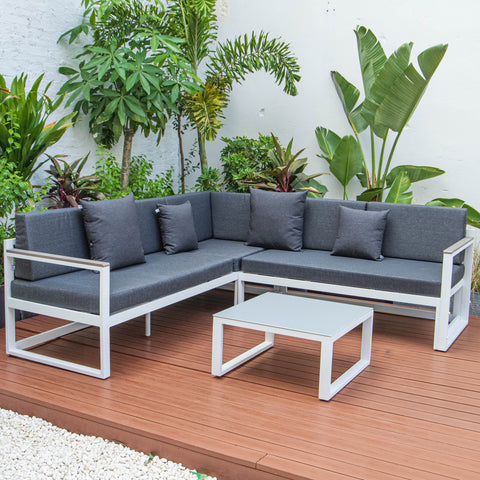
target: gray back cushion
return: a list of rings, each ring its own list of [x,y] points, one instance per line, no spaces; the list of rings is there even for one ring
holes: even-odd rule
[[[82,217],[81,210],[76,208],[60,209],[16,214],[16,248],[83,258],[89,258],[89,250]],[[75,268],[44,263],[16,260],[15,277],[32,281],[74,271]]]
[[[335,242],[338,229],[340,205],[350,208],[364,210],[366,209],[366,202],[349,201],[330,199],[319,199],[307,198],[305,205],[304,222],[304,231],[303,246],[307,249],[325,250],[332,251]]]
[[[161,198],[152,198],[148,199],[135,200],[135,204],[137,211],[137,217],[140,230],[140,235],[145,255],[162,250],[162,244],[160,230],[159,230],[157,217],[155,210],[158,203],[160,203]]]
[[[383,244],[383,256],[438,262],[443,262],[443,250],[465,236],[467,215],[466,209],[462,209],[417,205],[390,204],[371,202],[367,204],[367,209],[373,211],[389,209]],[[464,257],[458,255],[454,263],[460,263]]]
[[[248,233],[250,218],[250,194],[244,193],[220,192],[211,192],[212,219],[213,237],[219,239],[241,241],[246,241]]]
[[[194,192],[164,197],[156,198],[156,204],[178,205],[186,202],[187,200],[191,203],[195,229],[198,241],[202,241],[207,239],[212,238],[212,220],[210,194],[212,192],[206,191],[204,192]]]

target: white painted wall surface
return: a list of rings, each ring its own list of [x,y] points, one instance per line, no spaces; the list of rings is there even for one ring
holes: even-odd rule
[[[53,96],[68,77],[58,74],[59,66],[77,66],[74,58],[79,51],[69,46],[67,41],[56,43],[61,34],[81,22],[83,10],[79,0],[18,0],[12,1],[0,0],[0,72],[6,79],[7,86],[15,76],[23,72],[28,73],[30,81],[36,79],[41,73],[45,73],[43,85],[53,81],[48,93]],[[146,140],[139,130],[133,141],[133,154],[143,154],[155,162],[154,173],[160,173],[168,169],[170,165],[178,165],[178,145],[175,133],[170,129],[157,147],[156,136],[152,135]],[[66,132],[63,138],[47,151],[51,154],[70,154],[69,160],[73,160],[90,152],[89,167],[93,167],[97,145],[93,140],[88,130],[88,120],[84,120]],[[123,145],[121,140],[113,149],[112,153],[120,160]],[[46,174],[37,171],[32,183],[41,183]]]
[[[338,70],[355,85],[361,86],[354,29],[358,25],[365,25],[373,30],[389,54],[403,42],[414,41],[413,58],[426,48],[439,43],[449,43],[449,48],[426,93],[399,143],[394,162],[429,165],[445,169],[448,174],[414,185],[415,202],[422,203],[436,196],[461,197],[480,210],[478,179],[480,173],[478,149],[478,113],[480,105],[476,94],[480,67],[480,30],[477,25],[480,5],[476,0],[453,2],[449,0],[365,0],[296,0],[218,0],[219,24],[219,39],[226,39],[245,32],[264,30],[289,42],[299,60],[302,78],[297,97],[288,97],[267,75],[260,73],[249,76],[244,84],[235,86],[226,115],[226,120],[217,140],[207,145],[210,164],[219,166],[219,153],[223,145],[219,137],[275,132],[285,145],[293,136],[295,150],[305,147],[310,163],[310,171],[328,171],[327,163],[316,156],[319,152],[314,133],[315,127],[321,125],[331,129],[342,135],[350,132],[329,75],[330,70]],[[9,80],[16,74],[27,71],[32,79],[44,71],[46,80],[53,80],[51,92],[56,92],[65,79],[57,73],[59,65],[73,65],[74,50],[56,42],[60,34],[81,21],[80,0],[18,0],[14,1],[0,0],[0,72]],[[139,132],[134,141],[134,153],[144,153],[156,162],[157,172],[178,164],[178,147],[174,132],[169,131],[157,148],[155,138],[143,139]],[[86,121],[69,131],[49,153],[69,153],[74,158],[96,150]],[[342,194],[335,179],[330,175],[320,178],[329,188],[328,198],[338,197]],[[122,145],[117,145],[113,152],[119,157]]]
[[[302,79],[297,97],[289,97],[264,73],[251,75],[244,84],[234,88],[221,136],[231,137],[237,135],[256,136],[258,132],[274,132],[285,146],[293,136],[295,152],[305,147],[311,172],[328,172],[327,162],[315,156],[320,153],[314,134],[315,126],[324,126],[342,135],[351,133],[330,77],[330,70],[337,70],[360,89],[362,85],[354,29],[358,24],[371,28],[381,42],[388,56],[403,43],[414,41],[412,60],[424,49],[437,44],[448,43],[449,47],[420,104],[402,135],[394,157],[394,164],[412,164],[433,166],[446,170],[447,174],[414,185],[414,202],[423,203],[435,197],[460,197],[480,210],[479,178],[480,174],[478,127],[479,98],[477,93],[480,70],[480,30],[478,26],[480,3],[476,0],[453,1],[449,0],[314,0],[219,0],[220,25],[219,39],[231,38],[245,32],[264,30],[289,42],[299,61]],[[341,190],[336,179],[330,175],[319,178],[329,189],[328,198],[341,197]],[[218,140],[208,145],[209,160],[216,159],[224,143]]]

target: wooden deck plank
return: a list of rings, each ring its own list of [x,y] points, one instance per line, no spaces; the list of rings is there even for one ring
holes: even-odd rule
[[[195,461],[221,480],[251,479],[260,480],[289,479],[397,479],[476,478],[480,469],[480,459],[476,453],[480,446],[480,356],[477,345],[480,338],[480,318],[472,317],[471,324],[447,353],[432,351],[433,322],[387,315],[376,315],[371,366],[328,403],[317,400],[319,345],[315,342],[278,336],[275,348],[220,379],[210,376],[211,334],[211,315],[231,304],[231,292],[214,291],[156,312],[152,316],[152,337],[144,338],[142,318],[112,328],[112,377],[104,381],[1,355],[0,368],[4,374],[0,386],[0,406],[17,404],[27,413],[39,412],[77,431],[84,429],[104,431],[105,435],[138,448],[168,452],[174,461]],[[98,362],[98,333],[92,327],[39,348],[65,358]],[[359,350],[359,332],[353,332],[336,344],[334,368],[337,375],[355,361]],[[232,357],[259,342],[259,333],[233,328],[225,330],[225,354]],[[55,319],[37,317],[17,323],[24,333],[30,334],[59,323]]]

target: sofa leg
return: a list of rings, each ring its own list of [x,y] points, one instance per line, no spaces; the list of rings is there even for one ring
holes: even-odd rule
[[[145,315],[145,336],[149,337],[150,335],[151,337],[151,314],[150,312]]]
[[[245,299],[245,282],[241,280],[237,280],[235,281],[234,294],[234,304],[242,303]]]
[[[10,355],[16,344],[16,333],[15,312],[15,308],[10,308],[6,306],[5,309],[5,322],[6,344],[6,353]]]
[[[100,378],[104,379],[110,377],[110,327],[101,326],[100,329]]]

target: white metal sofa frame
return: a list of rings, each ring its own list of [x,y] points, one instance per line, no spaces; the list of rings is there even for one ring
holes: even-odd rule
[[[150,312],[235,281],[234,304],[244,301],[245,282],[276,286],[344,296],[391,302],[398,302],[433,308],[434,310],[376,303],[370,305],[378,311],[413,317],[435,319],[434,350],[446,351],[468,324],[474,240],[468,235],[443,251],[442,279],[440,297],[408,294],[315,282],[239,272],[233,272],[218,278],[152,301],[132,307],[110,315],[110,268],[109,263],[26,250],[14,249],[15,239],[4,241],[6,350],[7,354],[103,379],[110,377],[110,328],[114,326],[142,315],[146,316],[146,335],[150,336]],[[13,259],[23,259],[99,271],[99,315],[13,298],[11,294],[11,282],[14,276]],[[100,331],[100,369],[93,368],[30,351],[28,349],[90,326],[98,327]],[[72,322],[63,326],[20,340],[16,340],[15,309],[51,316]],[[454,257],[465,251],[464,261],[465,269],[462,279],[452,287],[451,282]],[[335,301],[359,302],[363,300],[341,299]],[[449,311],[453,302],[452,315]]]

